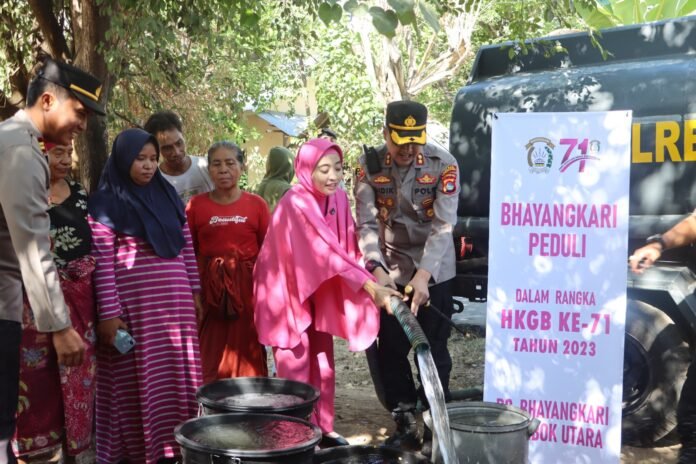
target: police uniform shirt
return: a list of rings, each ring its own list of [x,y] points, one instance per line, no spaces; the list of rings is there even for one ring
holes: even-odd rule
[[[417,156],[401,178],[398,167],[387,152],[386,145],[377,149],[381,171],[375,174],[368,173],[364,156],[360,160],[360,165],[355,185],[356,212],[359,235],[359,245],[366,261],[374,260],[385,264],[395,282],[406,286],[418,269],[422,268],[430,273],[435,284],[443,282],[455,277],[455,257],[452,233],[457,217],[459,182],[458,168],[455,159],[451,154],[435,145],[427,143],[423,147],[423,156]]]
[[[38,330],[46,332],[58,331],[71,325],[68,309],[65,304],[58,277],[50,251],[48,200],[49,169],[46,157],[40,147],[39,139],[41,134],[24,111],[20,111],[0,125],[0,319],[21,322],[23,305],[22,282],[33,312]]]

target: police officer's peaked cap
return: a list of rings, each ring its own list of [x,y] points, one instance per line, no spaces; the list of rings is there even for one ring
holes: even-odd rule
[[[37,76],[67,89],[71,94],[88,108],[93,111],[101,115],[105,115],[104,108],[99,102],[102,86],[101,81],[90,74],[74,66],[62,62],[58,62],[47,58],[37,72]]]
[[[427,108],[421,103],[410,101],[395,101],[387,104],[386,115],[386,125],[389,131],[389,135],[394,144],[401,145],[412,143],[423,145],[426,143]]]

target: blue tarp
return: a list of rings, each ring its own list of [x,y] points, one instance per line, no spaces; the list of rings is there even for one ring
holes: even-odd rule
[[[299,137],[306,129],[308,124],[308,120],[307,116],[295,115],[290,116],[286,113],[274,111],[267,111],[256,114],[270,124],[274,126],[287,135],[293,137]]]

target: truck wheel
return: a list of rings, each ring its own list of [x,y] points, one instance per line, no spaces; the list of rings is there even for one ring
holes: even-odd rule
[[[671,318],[655,307],[640,301],[628,300],[627,310],[624,358],[623,407],[622,435],[624,443],[639,446],[650,446],[670,432],[676,425],[677,405],[690,361],[690,356],[688,343]]]

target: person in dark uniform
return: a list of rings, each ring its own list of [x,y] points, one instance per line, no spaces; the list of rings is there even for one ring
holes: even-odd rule
[[[75,366],[82,363],[85,346],[80,336],[72,327],[68,309],[65,303],[50,248],[48,202],[49,169],[42,140],[62,145],[72,145],[74,135],[85,130],[87,116],[92,111],[105,114],[99,102],[101,84],[98,79],[73,66],[47,59],[40,67],[28,87],[26,108],[0,124],[0,257],[0,462],[17,462],[8,443],[15,431],[15,418],[18,401],[21,327],[23,305],[22,292],[23,286],[33,312],[36,330],[50,333],[59,363],[65,366]]]
[[[412,289],[411,308],[428,339],[445,395],[449,399],[449,379],[452,363],[447,347],[450,330],[448,322],[423,305],[429,301],[449,318],[453,312],[451,281],[455,275],[455,254],[452,233],[456,218],[459,188],[458,165],[450,153],[426,141],[427,108],[418,102],[397,101],[387,104],[384,132],[385,144],[374,150],[368,150],[361,159],[355,187],[356,212],[359,231],[359,244],[368,269],[381,285],[404,291],[407,286]],[[415,415],[418,400],[427,405],[422,389],[416,389],[409,360],[410,344],[403,330],[395,318],[382,313],[377,350],[385,403],[396,423],[396,431],[386,440],[385,445],[409,448],[417,448],[420,440]]]
[[[634,251],[633,255],[628,259],[633,273],[640,274],[653,265],[667,249],[685,246],[696,242],[696,210],[690,215],[685,218],[664,234],[659,234],[648,237],[646,245]],[[677,411],[677,430],[681,444],[678,464],[691,464],[696,463],[696,357],[692,357],[691,363],[688,369],[686,379],[683,385]]]

